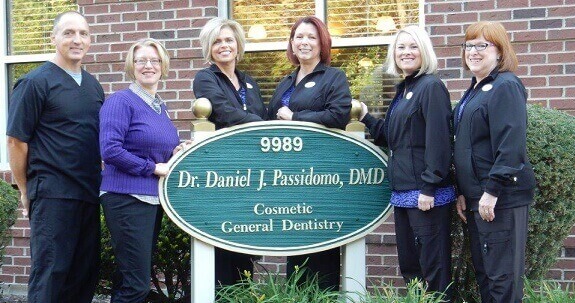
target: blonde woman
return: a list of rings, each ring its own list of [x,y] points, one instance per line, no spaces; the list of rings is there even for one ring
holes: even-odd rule
[[[110,232],[117,268],[113,281],[111,302],[143,302],[150,289],[151,260],[161,222],[162,213],[158,196],[158,177],[165,175],[168,169],[167,163],[171,156],[180,149],[178,133],[167,113],[165,104],[157,93],[159,81],[167,77],[169,66],[169,56],[164,46],[154,39],[144,39],[133,44],[127,54],[125,64],[126,75],[133,80],[129,87],[112,94],[104,103],[100,111],[100,149],[105,166],[102,175],[101,194],[100,198],[108,228]]]
[[[473,75],[471,84],[454,111],[454,126],[456,138],[454,149],[454,158],[459,194],[457,201],[457,213],[466,224],[469,231],[473,264],[483,303],[492,302],[504,302],[517,303],[522,302],[529,205],[534,201],[535,175],[526,154],[527,113],[526,109],[527,93],[521,81],[513,72],[519,64],[503,24],[496,22],[478,22],[469,26],[465,33],[465,41],[462,45],[462,60],[464,69],[470,70]]]
[[[408,26],[399,31],[390,47],[387,59],[388,73],[395,75],[403,74],[404,79],[396,88],[396,93],[384,119],[377,119],[368,114],[366,105],[362,103],[362,120],[368,128],[376,143],[388,147],[390,151],[388,173],[392,194],[390,203],[394,206],[395,227],[400,271],[406,283],[416,278],[427,282],[429,290],[444,292],[450,297],[448,289],[451,279],[450,210],[456,198],[455,190],[450,178],[451,150],[450,118],[451,112],[449,93],[440,79],[435,75],[437,71],[437,59],[428,35],[425,30],[417,26]]]
[[[200,41],[204,58],[210,65],[206,68],[198,72],[193,81],[194,94],[196,98],[206,98],[210,100],[213,109],[209,119],[215,124],[217,129],[255,121],[262,121],[265,116],[266,110],[262,101],[259,86],[253,78],[237,69],[236,65],[243,57],[245,46],[245,34],[241,26],[236,21],[222,18],[214,18],[207,22],[200,33]]]
[[[266,110],[262,101],[259,86],[253,78],[237,69],[236,65],[243,57],[245,46],[245,34],[240,24],[233,20],[222,18],[214,18],[207,22],[200,33],[200,41],[204,58],[210,66],[198,72],[193,83],[193,88],[196,98],[206,98],[210,100],[213,109],[209,119],[219,129],[250,122],[263,121],[265,116]],[[247,255],[216,248],[215,257],[215,271],[216,285],[231,285],[241,279],[240,273],[245,270],[252,271],[253,267],[252,259],[256,256]]]

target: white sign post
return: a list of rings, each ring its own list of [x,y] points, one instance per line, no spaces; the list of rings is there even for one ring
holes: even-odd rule
[[[215,303],[215,251],[213,246],[192,237],[191,248],[191,254],[190,258],[191,262],[191,303],[197,302]]]

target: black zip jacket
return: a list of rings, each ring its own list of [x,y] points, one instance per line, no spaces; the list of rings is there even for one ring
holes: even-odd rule
[[[463,194],[466,199],[468,209],[477,210],[479,201],[484,191],[498,198],[496,209],[510,208],[526,205],[532,202],[535,184],[534,172],[526,154],[526,138],[527,118],[526,107],[527,93],[521,81],[512,72],[500,72],[496,69],[491,74],[476,85],[476,77],[453,112],[455,131],[454,160],[459,194]],[[460,116],[461,103],[467,99]]]
[[[226,75],[213,63],[211,66],[198,72],[193,82],[193,90],[196,98],[205,98],[209,99],[212,105],[212,113],[208,119],[215,124],[216,129],[232,126],[245,123],[264,120],[266,116],[266,110],[262,100],[259,86],[253,78],[242,72],[236,69],[235,72],[239,80],[240,84],[246,91],[246,111],[244,108],[240,95]]]
[[[419,190],[423,194],[434,197],[436,188],[452,185],[450,173],[451,159],[452,152],[451,145],[450,119],[451,115],[450,96],[443,82],[436,75],[424,74],[417,77],[413,75],[409,76],[396,86],[396,94],[388,110],[385,120],[375,118],[368,113],[361,122],[366,124],[376,144],[389,146],[390,158],[388,162],[388,176],[392,190]]]
[[[350,119],[351,101],[351,95],[348,82],[344,72],[342,70],[319,63],[315,68],[313,72],[304,77],[295,88],[290,98],[289,107],[293,114],[292,120],[297,121],[301,121],[314,122],[328,127],[335,128],[344,129]],[[284,93],[295,83],[299,68],[287,76],[279,83],[269,104],[268,111],[268,120],[272,120],[276,119],[277,112],[282,106],[281,100]]]

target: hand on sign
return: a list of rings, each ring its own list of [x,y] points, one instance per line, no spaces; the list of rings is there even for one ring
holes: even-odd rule
[[[293,112],[287,107],[285,106],[283,107],[282,107],[278,110],[277,117],[280,120],[292,120],[293,116]]]

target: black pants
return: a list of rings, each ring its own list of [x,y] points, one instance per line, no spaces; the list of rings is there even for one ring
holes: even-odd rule
[[[28,289],[28,303],[91,303],[93,298],[98,279],[98,275],[100,251],[100,205],[77,200],[65,199],[38,198],[31,201],[30,218],[31,235],[30,239],[31,257],[32,263]]]
[[[525,269],[525,250],[528,227],[528,214],[529,206],[515,208],[495,210],[495,219],[491,222],[483,221],[478,212],[466,212],[471,244],[471,250],[474,268],[482,299],[482,303],[522,303],[523,291],[523,277]]]
[[[443,292],[451,299],[451,291],[447,288],[451,282],[451,254],[450,231],[450,221],[451,205],[435,207],[428,211],[422,211],[416,208],[408,208],[394,207],[394,216],[399,265],[401,273],[406,283],[414,279],[426,281],[428,285],[428,290]]]
[[[215,283],[216,287],[221,286],[231,285],[236,283],[242,279],[242,275],[245,269],[246,270],[253,273],[253,260],[257,258],[256,256],[233,252],[216,247],[215,250]]]
[[[340,283],[340,269],[341,265],[340,248],[338,247],[332,249],[316,253],[287,257],[287,267],[286,272],[289,277],[294,273],[295,266],[300,266],[307,260],[305,267],[310,275],[318,274],[319,283],[320,289],[327,289],[338,290]]]
[[[116,303],[136,303],[143,302],[150,290],[152,255],[155,248],[161,223],[162,212],[159,205],[152,205],[141,201],[127,194],[107,193],[101,196],[101,203],[103,207],[106,223],[111,235],[111,240],[117,268],[113,278],[113,284],[111,302]]]

